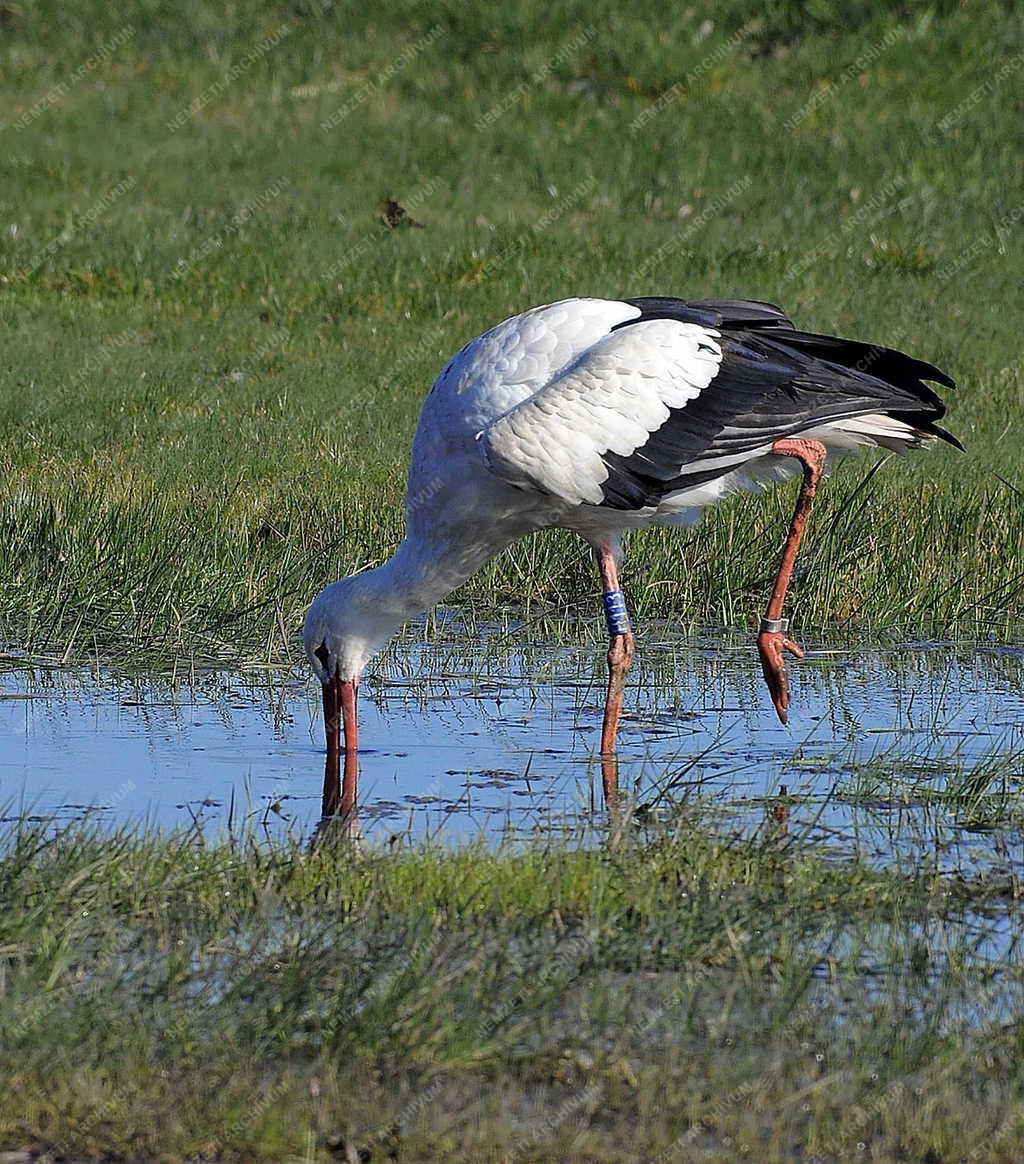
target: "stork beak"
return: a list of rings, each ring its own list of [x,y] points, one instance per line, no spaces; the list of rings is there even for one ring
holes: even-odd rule
[[[323,684],[323,702],[326,739],[326,761],[321,815],[325,819],[336,816],[347,817],[354,813],[357,800],[358,768],[358,730],[357,707],[358,677],[346,681],[335,676]],[[341,757],[344,751],[344,767],[342,772]],[[345,739],[342,749],[342,731]]]

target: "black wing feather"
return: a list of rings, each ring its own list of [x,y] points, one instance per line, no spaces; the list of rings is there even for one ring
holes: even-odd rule
[[[624,300],[640,309],[641,316],[617,325],[612,330],[653,319],[673,319],[715,328],[764,327],[793,327],[792,322],[777,305],[751,300],[701,300],[685,301],[670,297],[638,297]]]

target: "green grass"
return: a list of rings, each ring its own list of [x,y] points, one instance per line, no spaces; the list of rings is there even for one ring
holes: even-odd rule
[[[0,842],[2,989],[0,996],[0,1144],[87,1158],[271,1160],[386,1159],[641,1161],[674,1148],[664,1159],[847,1160],[906,1160],[1011,1160],[1024,1150],[1019,1012],[1021,977],[1010,910],[1020,885],[997,877],[966,882],[925,866],[881,870],[832,860],[770,822],[751,839],[719,835],[692,809],[656,826],[631,825],[585,847],[538,843],[497,851],[437,848],[263,847],[245,836],[206,843],[194,834],[97,833],[82,825],[50,836],[41,826],[11,826]]]
[[[416,5],[402,1],[384,19],[362,4],[181,5],[5,4],[0,31],[2,209],[0,433],[0,635],[35,652],[275,657],[285,653],[310,597],[328,579],[380,561],[399,540],[405,453],[422,396],[447,356],[480,330],[527,305],[571,294],[751,295],[781,301],[803,325],[905,346],[958,377],[949,423],[971,449],[966,459],[949,450],[886,466],[858,493],[866,465],[844,469],[822,496],[793,611],[801,628],[970,638],[1021,634],[1024,564],[1018,413],[1023,402],[1015,224],[996,227],[1018,204],[1015,74],[993,83],[993,72],[1021,48],[1022,15],[1011,5],[721,4],[708,8],[590,4]],[[626,582],[639,615],[746,628],[763,602],[791,496],[738,497],[685,539],[660,531],[635,537]],[[594,609],[592,569],[570,537],[550,534],[512,549],[455,597],[479,613],[526,601],[532,614]],[[402,200],[420,227],[382,225],[385,198]],[[937,124],[987,81],[984,97],[942,129]],[[661,97],[668,104],[634,133],[629,126]],[[197,98],[206,104],[173,132],[167,126]],[[732,188],[738,195],[698,222]],[[253,49],[259,58],[224,78]]]

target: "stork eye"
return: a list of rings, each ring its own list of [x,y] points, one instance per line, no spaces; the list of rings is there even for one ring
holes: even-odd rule
[[[323,667],[326,669],[329,659],[329,653],[325,641],[319,645],[314,652],[315,657],[319,660]]]

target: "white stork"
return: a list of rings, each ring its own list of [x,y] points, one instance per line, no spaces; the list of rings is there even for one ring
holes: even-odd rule
[[[783,604],[815,489],[830,457],[866,445],[905,451],[937,437],[962,446],[936,424],[946,409],[924,380],[955,386],[943,371],[893,349],[798,330],[780,309],[767,303],[650,297],[625,300],[574,298],[526,310],[471,341],[443,368],[423,406],[413,444],[406,502],[406,536],[386,564],[330,584],[315,597],[304,626],[304,644],[311,666],[323,685],[327,754],[323,816],[352,813],[356,804],[358,729],[356,695],[362,670],[404,622],[434,606],[518,537],[540,529],[565,528],[576,532],[592,547],[600,573],[608,632],[608,683],[601,739],[602,757],[614,754],[625,680],[635,643],[618,578],[622,536],[628,530],[656,524],[686,524],[729,492],[781,480],[802,468],[803,482],[757,643],[765,678],[780,719],[786,723],[789,695],[783,652],[803,654],[788,636]],[[344,733],[344,785],[339,784],[342,724]]]

